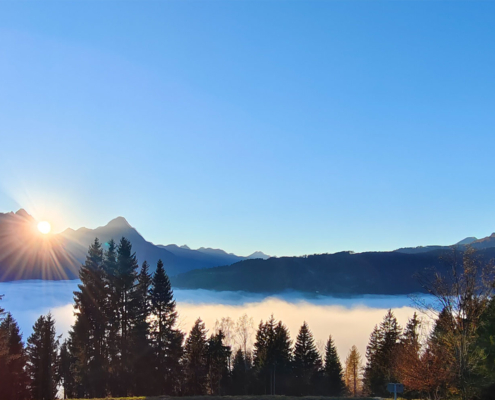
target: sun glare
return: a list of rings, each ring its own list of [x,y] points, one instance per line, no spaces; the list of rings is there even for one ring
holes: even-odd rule
[[[50,232],[51,228],[51,226],[49,222],[45,221],[42,221],[38,223],[38,229],[41,233],[46,234],[47,234]]]

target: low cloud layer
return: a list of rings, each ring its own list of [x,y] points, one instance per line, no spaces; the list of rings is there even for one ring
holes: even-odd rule
[[[201,317],[211,332],[216,321],[226,316],[236,320],[244,314],[252,317],[256,328],[260,320],[267,320],[272,313],[277,320],[281,320],[288,326],[293,341],[304,320],[308,323],[317,341],[324,343],[331,333],[335,341],[343,362],[351,345],[356,345],[364,358],[365,349],[371,332],[375,324],[380,323],[388,308],[392,308],[402,327],[415,311],[411,304],[411,300],[405,296],[369,296],[349,298],[337,298],[321,296],[308,297],[298,293],[287,293],[275,296],[237,292],[215,292],[203,290],[175,290],[177,305],[180,316],[179,321],[181,329],[189,331],[196,318]],[[74,321],[73,306],[73,291],[77,289],[78,281],[51,282],[32,281],[0,283],[0,294],[6,294],[0,305],[16,317],[26,340],[37,317],[51,311],[57,321],[57,333],[65,335]]]

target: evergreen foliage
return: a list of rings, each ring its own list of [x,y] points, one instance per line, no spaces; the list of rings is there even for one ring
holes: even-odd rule
[[[186,341],[184,353],[185,368],[185,394],[190,395],[202,395],[206,394],[207,386],[207,376],[208,372],[207,363],[207,356],[208,346],[206,338],[206,329],[202,320],[198,318],[192,328]]]
[[[27,370],[30,377],[30,389],[32,398],[36,400],[54,400],[57,392],[58,377],[57,374],[58,356],[59,340],[56,336],[55,327],[55,322],[51,314],[44,316],[40,316],[33,326],[33,334],[28,338],[27,345],[27,355],[28,359]]]
[[[345,390],[345,385],[342,366],[338,356],[336,347],[332,337],[330,335],[325,348],[324,382],[324,393],[331,396],[339,396],[343,394]]]
[[[297,337],[294,349],[293,370],[293,374],[294,378],[293,383],[294,392],[296,395],[311,394],[315,394],[315,386],[318,376],[318,374],[322,367],[322,361],[315,344],[313,336],[306,322],[304,322],[300,329],[299,333]]]

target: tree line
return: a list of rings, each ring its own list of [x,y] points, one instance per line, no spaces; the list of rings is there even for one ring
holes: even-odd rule
[[[458,398],[465,400],[483,398],[488,400],[495,387],[495,311],[493,266],[479,260],[474,251],[454,252],[447,271],[436,271],[434,279],[423,282],[430,294],[431,304],[418,299],[418,307],[426,317],[430,313],[434,323],[431,330],[425,326],[426,319],[414,314],[403,330],[390,309],[372,333],[366,351],[366,365],[362,367],[362,358],[355,346],[351,348],[342,367],[332,336],[328,338],[322,355],[318,349],[308,324],[304,321],[293,344],[287,326],[273,317],[259,323],[252,347],[249,342],[251,325],[247,317],[241,318],[235,331],[238,340],[233,340],[233,321],[226,317],[218,322],[210,336],[202,319],[197,320],[187,336],[178,328],[178,314],[170,282],[162,262],[158,261],[155,272],[151,274],[146,260],[140,268],[130,242],[123,237],[117,245],[113,240],[103,246],[97,239],[90,245],[86,259],[80,270],[80,284],[74,294],[75,322],[64,342],[55,332],[55,322],[51,314],[39,317],[25,345],[13,316],[0,308],[0,398],[16,400],[53,400],[59,391],[67,398],[117,397],[147,395],[262,395],[387,396],[386,385],[390,382],[403,382],[406,388],[405,397],[431,399]]]

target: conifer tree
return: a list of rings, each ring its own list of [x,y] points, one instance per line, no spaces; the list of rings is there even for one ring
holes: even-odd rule
[[[59,381],[63,389],[64,399],[79,397],[79,395],[76,390],[76,386],[74,373],[75,365],[76,361],[73,355],[72,344],[70,337],[64,341],[60,347],[58,373]]]
[[[202,320],[198,318],[191,330],[186,342],[184,354],[185,368],[185,392],[189,395],[203,395],[206,393],[207,383],[207,350],[206,329]]]
[[[28,338],[27,351],[28,362],[27,369],[30,379],[30,387],[33,400],[54,400],[57,390],[57,380],[58,352],[59,342],[55,332],[55,322],[50,313],[46,316],[40,316],[33,326],[33,334]]]
[[[2,367],[0,382],[0,398],[12,400],[23,400],[29,397],[28,387],[29,381],[26,370],[26,356],[21,334],[17,323],[9,312],[0,324],[0,337],[5,340],[4,357],[2,357]]]
[[[315,386],[317,375],[322,366],[321,358],[315,345],[313,336],[306,322],[304,322],[300,329],[299,333],[296,340],[294,351],[294,359],[293,364],[294,380],[293,385],[296,395],[302,395],[315,394],[313,389]]]
[[[375,328],[370,338],[369,344],[367,348],[367,363],[364,375],[364,383],[366,391],[371,395],[379,396],[383,396],[387,395],[386,387],[388,383],[397,381],[395,366],[395,361],[399,347],[400,339],[402,330],[397,321],[392,311],[390,309],[385,316],[379,328]]]
[[[106,342],[106,331],[107,323],[105,310],[108,302],[103,265],[103,249],[97,237],[89,248],[85,263],[81,268],[79,274],[81,282],[78,286],[79,290],[74,292],[76,319],[71,335],[71,339],[74,347],[76,360],[75,367],[78,380],[85,393],[90,397],[103,397],[105,393],[105,388],[107,373]]]
[[[230,346],[224,345],[225,336],[221,330],[216,334],[211,335],[207,345],[207,384],[208,393],[212,395],[220,395],[225,394],[225,390],[227,382],[229,371],[228,365],[231,353]]]
[[[120,376],[121,355],[120,346],[120,316],[119,312],[120,300],[120,294],[117,290],[118,285],[117,282],[118,278],[117,263],[117,245],[112,238],[106,245],[106,250],[104,253],[103,266],[105,282],[105,286],[107,293],[107,304],[104,311],[106,316],[107,326],[107,333],[106,342],[108,369],[108,386],[109,390],[112,395],[117,395],[121,393]]]
[[[135,321],[137,310],[134,292],[135,283],[137,278],[137,270],[138,266],[136,256],[132,251],[132,246],[129,240],[123,237],[121,240],[117,249],[117,258],[116,273],[114,279],[115,288],[118,301],[117,307],[120,345],[120,364],[117,369],[120,383],[119,394],[126,396],[132,393],[132,375],[133,371],[132,358],[132,336],[133,322]]]
[[[135,383],[134,393],[141,395],[148,395],[153,394],[153,368],[152,351],[150,339],[150,326],[149,319],[151,312],[151,303],[150,294],[151,278],[148,263],[144,261],[137,279],[138,282],[135,289],[134,298],[136,309],[135,319],[133,324],[132,335],[133,371],[133,379]]]
[[[339,396],[343,394],[345,390],[345,385],[342,366],[337,353],[336,347],[334,343],[333,339],[330,335],[325,348],[325,355],[324,376],[325,388],[324,390],[325,394],[332,396]]]
[[[288,393],[291,363],[292,359],[291,344],[290,336],[288,330],[280,320],[277,324],[273,316],[264,324],[262,320],[256,334],[256,340],[254,346],[254,367],[256,371],[260,385],[257,391],[261,394],[284,394]]]
[[[234,357],[231,378],[230,394],[235,395],[244,395],[248,394],[248,383],[249,385],[248,377],[249,365],[244,355],[243,351],[240,347],[236,353]]]
[[[181,354],[179,343],[182,344],[183,336],[180,332],[175,331],[174,327],[177,320],[176,304],[174,299],[170,281],[168,276],[165,272],[163,262],[159,259],[156,270],[153,276],[150,290],[151,312],[155,317],[151,326],[151,334],[156,363],[156,375],[155,379],[158,384],[158,393],[163,394],[170,394],[177,389],[177,384],[176,380]]]

